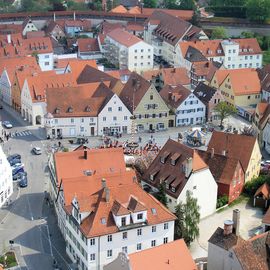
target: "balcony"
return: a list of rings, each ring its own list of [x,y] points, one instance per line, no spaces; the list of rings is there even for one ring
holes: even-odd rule
[[[135,223],[131,223],[128,225],[118,227],[119,231],[124,231],[136,228],[141,228],[139,227],[147,226],[148,224],[147,220],[146,222]]]

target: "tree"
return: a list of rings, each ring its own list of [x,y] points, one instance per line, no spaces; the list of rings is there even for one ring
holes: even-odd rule
[[[223,27],[217,27],[212,31],[211,38],[212,39],[223,39],[227,38],[227,34],[225,28]]]
[[[196,12],[195,10],[191,20],[192,25],[199,27],[201,26],[200,19],[199,11],[197,9]]]
[[[177,218],[175,225],[175,237],[176,239],[183,238],[188,246],[189,245],[199,236],[199,231],[200,213],[199,211],[200,209],[197,202],[197,199],[192,196],[192,192],[191,191],[187,191],[186,196],[186,202],[185,204],[181,203],[178,204],[175,209],[175,214]]]
[[[195,7],[195,5],[193,0],[184,0],[180,1],[176,0],[164,0],[163,5],[165,8],[172,9],[176,9],[193,10]]]
[[[246,5],[247,11],[247,18],[254,21],[263,22],[270,18],[270,1],[268,0],[248,0]]]
[[[168,201],[167,203],[166,191],[165,182],[163,182],[163,183],[159,185],[159,190],[157,194],[156,193],[156,197],[164,206],[168,207],[167,206]]]
[[[237,111],[235,107],[226,103],[227,102],[223,101],[219,103],[218,103],[214,109],[215,112],[219,115],[220,119],[220,126],[224,125],[223,124],[224,119],[230,116],[231,115],[235,114]]]
[[[157,0],[144,0],[143,3],[144,3],[144,7],[149,8],[156,8],[157,6]]]

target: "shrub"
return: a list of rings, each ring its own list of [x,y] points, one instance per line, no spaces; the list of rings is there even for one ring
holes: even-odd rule
[[[253,196],[258,188],[266,182],[269,184],[270,184],[270,179],[268,175],[261,175],[249,181],[245,184],[244,191],[246,193],[250,196]]]
[[[63,152],[69,152],[69,150],[66,146],[64,149],[63,147]]]
[[[217,200],[216,208],[219,208],[227,204],[228,204],[228,196],[226,195],[222,195],[224,196],[220,196]]]

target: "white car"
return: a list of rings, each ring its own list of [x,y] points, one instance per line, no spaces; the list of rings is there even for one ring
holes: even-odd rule
[[[10,129],[14,126],[8,121],[3,121],[2,124],[5,128]]]
[[[32,150],[32,152],[36,155],[41,155],[42,153],[42,151],[40,147],[34,147]]]
[[[262,168],[263,166],[270,165],[270,160],[262,160],[261,163]]]

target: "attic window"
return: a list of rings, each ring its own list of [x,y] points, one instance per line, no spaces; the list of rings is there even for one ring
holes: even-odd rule
[[[155,208],[151,208],[151,211],[154,216],[155,214],[156,216],[157,212]]]
[[[55,111],[56,114],[59,114],[60,113],[60,109],[58,108],[56,108]]]
[[[217,53],[221,53],[221,50],[219,49],[218,48]]]
[[[167,157],[169,156],[170,152],[165,151],[161,157],[160,158],[160,162],[164,164],[166,160]]]
[[[171,165],[175,166],[177,161],[181,155],[182,154],[176,153],[171,157]]]
[[[90,110],[90,106],[87,106],[85,110],[86,112],[90,112],[91,108]]]
[[[166,183],[166,189],[169,189],[170,188],[168,183]]]
[[[41,100],[41,95],[37,95],[37,100]]]
[[[174,186],[173,188],[172,186],[172,192],[175,192],[176,191]]]
[[[101,219],[101,224],[106,224],[106,219],[107,218],[103,217]]]
[[[69,112],[67,113],[72,113],[73,112],[73,108],[71,107],[69,107],[67,111]]]

